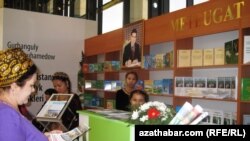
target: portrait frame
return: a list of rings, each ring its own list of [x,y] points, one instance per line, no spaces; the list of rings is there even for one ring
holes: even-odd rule
[[[121,48],[121,64],[122,68],[141,68],[143,63],[143,56],[144,38],[144,21],[142,20],[137,22],[124,26],[123,31],[123,44]]]

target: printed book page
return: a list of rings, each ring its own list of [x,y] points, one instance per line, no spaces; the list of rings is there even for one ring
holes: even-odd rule
[[[82,126],[84,127],[77,127],[67,132],[58,134],[49,134],[50,141],[72,141],[78,137],[82,135],[91,129],[86,125]]]

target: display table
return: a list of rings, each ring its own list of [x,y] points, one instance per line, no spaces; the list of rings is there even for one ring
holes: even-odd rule
[[[105,116],[95,113],[88,111],[82,110],[84,111],[78,111],[79,115],[79,124],[80,126],[84,124],[88,125],[90,127],[90,131],[86,133],[86,140],[89,141],[134,141],[134,125],[132,125],[124,121],[114,119],[106,118]],[[84,139],[82,138],[79,140],[81,141]]]

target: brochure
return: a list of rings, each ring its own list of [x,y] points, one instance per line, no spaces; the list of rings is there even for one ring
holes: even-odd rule
[[[84,127],[77,127],[67,132],[63,133],[57,133],[49,134],[48,137],[50,140],[51,141],[72,141],[78,137],[82,135],[91,129],[88,126],[84,125]]]

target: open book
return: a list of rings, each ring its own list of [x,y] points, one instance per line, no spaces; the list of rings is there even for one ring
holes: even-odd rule
[[[72,141],[78,137],[82,135],[91,129],[89,127],[85,125],[84,127],[77,127],[67,132],[63,133],[53,133],[48,135],[48,137],[50,140],[51,141]]]

